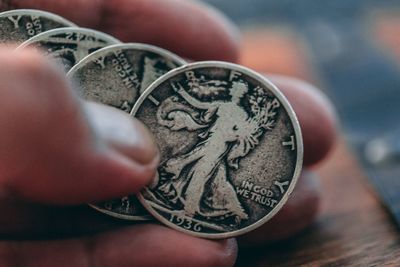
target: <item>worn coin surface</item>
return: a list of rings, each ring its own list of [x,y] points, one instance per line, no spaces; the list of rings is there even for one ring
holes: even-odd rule
[[[119,199],[115,199],[101,202],[93,204],[88,204],[93,208],[102,213],[121,219],[135,221],[140,221],[151,220],[152,218],[144,207],[140,203],[135,195],[130,195]]]
[[[140,193],[138,198],[147,210],[160,221],[171,227],[196,236],[211,238],[225,238],[239,235],[251,231],[266,222],[283,206],[294,187],[302,167],[303,147],[300,128],[294,112],[286,99],[276,87],[262,76],[246,68],[232,64],[220,62],[200,62],[187,65],[172,71],[157,80],[137,101],[131,114],[143,122],[154,135],[161,154],[161,161],[155,182]]]
[[[118,44],[99,50],[85,58],[70,70],[68,76],[74,83],[80,95],[86,100],[106,104],[117,108],[128,113],[130,113],[140,94],[144,92],[148,86],[158,78],[172,69],[185,64],[184,60],[173,54],[163,49],[154,46],[142,44]],[[150,219],[148,213],[140,204],[135,196],[131,195],[123,198],[99,203],[92,205],[96,209],[105,213],[119,218],[131,220]]]
[[[66,28],[61,28],[48,31],[35,36],[21,44],[17,49],[23,49],[24,47],[31,46],[44,50],[45,53],[58,61],[63,65],[65,70],[68,71],[77,63],[85,57],[98,50],[107,46],[120,43],[120,41],[110,35],[90,29],[73,27]]]
[[[13,42],[20,43],[25,41],[43,32],[53,29],[64,27],[72,27],[77,25],[57,15],[47,12],[38,10],[24,9],[19,9],[17,10],[13,10],[0,13],[0,43]]]

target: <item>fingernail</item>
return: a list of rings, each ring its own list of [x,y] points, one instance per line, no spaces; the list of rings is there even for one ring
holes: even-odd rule
[[[95,134],[105,141],[121,153],[139,163],[144,165],[151,164],[157,161],[159,153],[157,146],[150,132],[140,121],[121,111],[111,107],[93,103],[86,103],[85,105],[90,122],[95,130]]]

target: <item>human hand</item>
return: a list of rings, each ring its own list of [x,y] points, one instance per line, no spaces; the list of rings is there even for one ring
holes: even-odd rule
[[[14,264],[46,266],[83,266],[97,264],[101,266],[159,266],[161,261],[163,266],[231,266],[237,253],[235,240],[211,241],[191,237],[157,225],[131,225],[103,233],[96,231],[122,225],[83,207],[49,207],[45,205],[76,205],[115,197],[138,191],[144,185],[149,182],[155,169],[157,154],[151,139],[141,124],[112,109],[96,105],[80,105],[62,76],[49,63],[30,50],[17,55],[10,55],[10,50],[5,48],[0,51],[0,90],[2,97],[0,124],[4,130],[0,134],[0,185],[1,193],[0,211],[8,216],[0,220],[1,235],[13,241],[3,241],[0,247],[0,266],[9,266]],[[235,30],[214,11],[189,1],[169,0],[59,1],[0,1],[0,8],[34,8],[46,10],[60,14],[80,25],[99,29],[112,34],[124,41],[136,41],[158,45],[185,57],[197,60],[213,59],[217,60],[238,61],[238,44]],[[317,163],[327,153],[334,139],[334,117],[329,109],[329,103],[314,89],[309,89],[306,85],[283,78],[274,80],[291,101],[299,117],[305,141],[305,165]],[[315,208],[318,204],[318,194],[308,184],[309,178],[300,179],[297,191],[277,217],[287,224],[294,217],[306,224],[315,216]],[[41,238],[41,241],[16,241],[16,239]],[[267,233],[261,236],[256,242],[271,238]],[[97,232],[91,236],[76,236],[87,232]]]

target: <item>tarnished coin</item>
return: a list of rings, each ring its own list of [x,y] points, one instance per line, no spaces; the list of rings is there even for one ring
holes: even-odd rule
[[[19,9],[17,10],[13,10],[0,13],[0,43],[13,42],[19,43],[27,40],[43,32],[53,29],[65,27],[73,27],[77,25],[57,15],[47,12],[38,10],[26,9]]]
[[[120,43],[120,41],[110,35],[94,30],[83,28],[69,27],[67,28],[61,28],[48,31],[35,36],[21,44],[17,49],[23,49],[24,47],[31,46],[44,50],[46,54],[60,61],[66,71],[68,71],[77,63],[85,57],[98,50],[107,46]]]
[[[114,199],[109,201],[105,201],[94,204],[88,204],[93,208],[105,214],[121,219],[136,221],[140,221],[151,220],[152,218],[144,207],[140,203],[135,195],[131,195],[118,199]]]
[[[294,187],[302,167],[303,149],[300,127],[294,112],[286,99],[276,87],[262,76],[246,68],[232,64],[220,62],[200,62],[187,65],[170,72],[153,83],[139,99],[133,109],[131,114],[146,124],[154,135],[160,149],[161,159],[156,181],[138,195],[139,200],[152,215],[170,227],[197,236],[209,238],[225,238],[239,235],[250,231],[260,226],[272,217],[283,206]]]
[[[118,44],[99,50],[85,58],[70,70],[68,77],[74,82],[77,89],[82,97],[87,100],[105,104],[115,107],[128,113],[130,113],[140,94],[144,92],[148,86],[158,78],[169,71],[185,63],[181,58],[163,49],[149,45],[139,44]],[[123,198],[104,202],[91,205],[96,209],[110,215],[123,219],[134,220],[147,219],[151,218],[146,210],[139,203],[135,195]]]
[[[185,64],[184,60],[168,51],[154,46],[143,44],[123,44],[113,45],[97,51],[84,59],[71,69],[68,75],[75,83],[77,89],[82,97],[87,100],[109,105],[130,113],[135,103],[139,97],[151,83],[164,74],[173,69]]]

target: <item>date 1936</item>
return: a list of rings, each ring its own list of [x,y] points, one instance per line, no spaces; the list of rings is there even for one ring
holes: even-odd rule
[[[185,228],[183,229],[191,230],[196,232],[200,232],[202,231],[202,227],[200,223],[193,222],[191,219],[181,216],[171,214],[170,219],[168,220],[176,225]]]

